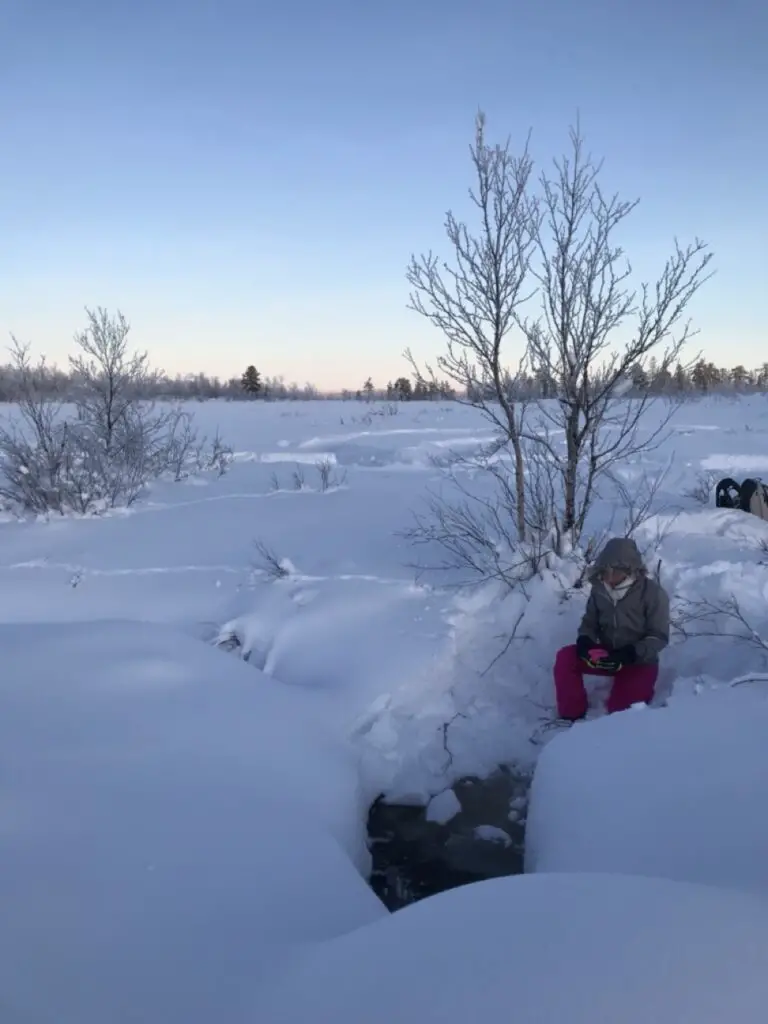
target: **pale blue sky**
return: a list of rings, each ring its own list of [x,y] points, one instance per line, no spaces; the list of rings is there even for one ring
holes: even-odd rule
[[[701,332],[698,342],[716,362],[758,364],[768,357],[766,327],[768,12],[760,0],[669,0],[520,3],[513,0],[282,0],[1,0],[0,13],[0,328],[32,341],[53,360],[64,361],[86,305],[119,306],[133,323],[135,340],[170,372],[203,370],[227,377],[253,361],[266,373],[319,384],[358,387],[369,373],[380,384],[404,371],[400,353],[409,344],[426,356],[436,351],[439,339],[408,310],[404,271],[410,253],[441,245],[444,210],[462,206],[470,178],[467,148],[477,107],[487,110],[490,134],[521,140],[532,126],[535,155],[545,161],[561,150],[578,107],[591,150],[606,157],[606,183],[642,200],[625,239],[639,269],[650,272],[662,263],[674,236],[702,235],[716,251],[717,275],[692,309]]]

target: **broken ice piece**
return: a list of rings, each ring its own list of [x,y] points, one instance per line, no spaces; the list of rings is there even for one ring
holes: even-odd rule
[[[449,788],[434,796],[429,802],[426,813],[426,820],[438,824],[442,825],[446,824],[461,811],[461,805],[453,789]]]
[[[506,846],[511,845],[512,840],[508,833],[502,829],[491,825],[481,825],[474,828],[474,834],[477,839],[490,842],[502,843]]]

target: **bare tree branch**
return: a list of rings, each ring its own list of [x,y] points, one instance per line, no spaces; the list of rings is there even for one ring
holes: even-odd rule
[[[717,474],[710,471],[701,471],[697,476],[693,484],[683,492],[685,497],[688,497],[702,505],[708,505],[710,502],[714,493],[716,483],[718,478]]]
[[[555,546],[552,532],[545,528],[552,520],[548,510],[553,499],[549,469],[544,459],[538,459],[535,454],[528,460],[524,482],[524,523],[528,539],[520,542],[516,524],[518,520],[518,496],[514,472],[509,471],[511,459],[507,447],[496,442],[475,455],[455,454],[445,478],[448,491],[430,492],[425,509],[414,513],[414,525],[398,534],[411,543],[429,549],[430,555],[426,561],[410,566],[418,572],[459,573],[458,587],[496,581],[511,589],[521,587],[546,566]]]
[[[520,441],[524,411],[515,397],[515,375],[504,366],[503,342],[516,323],[516,310],[528,297],[523,293],[537,231],[538,212],[527,191],[533,164],[526,146],[521,157],[511,155],[510,144],[491,146],[485,140],[485,116],[481,113],[476,117],[475,138],[470,150],[475,176],[475,188],[469,193],[479,221],[475,233],[449,211],[445,227],[453,264],[443,263],[432,253],[412,258],[406,276],[412,288],[409,306],[440,330],[446,339],[446,351],[438,360],[438,369],[461,388],[459,399],[480,409],[514,453],[514,471],[517,491],[516,522],[519,540],[525,540],[524,460]],[[410,352],[406,353],[420,381],[424,379]],[[426,368],[433,380],[437,378],[432,368]]]
[[[447,347],[436,366],[462,389],[458,399],[479,409],[496,430],[498,445],[507,451],[504,474],[492,458],[483,463],[493,493],[479,496],[464,490],[458,506],[436,499],[431,508],[432,520],[419,519],[411,539],[444,548],[451,568],[458,564],[484,578],[500,578],[511,584],[507,554],[523,543],[560,554],[580,545],[601,479],[622,463],[655,449],[668,437],[667,427],[680,398],[664,396],[659,415],[649,424],[646,414],[658,395],[636,382],[672,378],[672,367],[679,376],[681,351],[694,333],[684,315],[690,302],[707,278],[711,255],[702,241],[675,246],[656,283],[630,288],[631,268],[616,238],[638,203],[606,195],[598,181],[602,167],[586,153],[578,125],[570,132],[570,152],[555,163],[555,174],[539,176],[540,195],[532,193],[532,161],[526,145],[519,159],[511,155],[509,145],[490,147],[485,140],[485,119],[480,114],[471,151],[477,187],[470,195],[480,222],[475,234],[449,212],[445,226],[453,263],[441,263],[434,254],[411,259],[407,277],[412,289],[410,305],[443,333]],[[509,371],[504,349],[516,330],[525,344],[515,373]],[[630,514],[628,530],[652,513],[650,504]],[[517,547],[499,522],[511,516],[517,531]],[[536,295],[539,316],[524,316],[524,306]],[[532,401],[534,392],[554,395],[554,399]],[[407,353],[419,381],[424,381],[417,362]],[[627,490],[619,499],[626,505],[630,496]],[[505,556],[498,556],[500,535]],[[640,394],[627,398],[629,388]]]
[[[444,751],[447,756],[447,761],[443,769],[445,773],[452,765],[454,760],[454,756],[448,744],[448,735],[451,725],[459,718],[467,719],[468,717],[464,712],[456,712],[451,718],[443,723],[440,728],[442,735],[442,743]]]
[[[719,601],[706,598],[678,601],[675,622],[676,630],[686,639],[706,637],[737,640],[768,656],[768,642],[749,621],[735,595],[731,595]]]
[[[661,515],[667,510],[666,506],[657,506],[657,500],[662,487],[669,473],[673,461],[671,458],[662,471],[652,475],[646,473],[628,483],[615,472],[606,469],[605,476],[615,490],[612,500],[615,509],[620,506],[624,513],[621,533],[626,537],[634,536],[639,527],[655,516]],[[668,531],[673,520],[666,525]]]
[[[60,401],[53,398],[46,384],[46,365],[43,357],[35,367],[30,361],[29,346],[12,337],[11,360],[17,377],[19,417],[0,427],[0,496],[28,511],[40,514],[52,512],[64,513],[67,503],[67,482],[69,475],[69,439]]]
[[[524,617],[527,609],[525,606],[521,610],[510,632],[506,638],[504,646],[494,657],[484,670],[480,673],[481,677],[485,676],[497,664],[510,648],[515,641],[526,641],[532,639],[529,633],[518,637],[517,632]]]
[[[273,581],[287,578],[291,575],[291,571],[285,560],[280,558],[265,541],[259,539],[254,542],[256,557],[253,567],[255,571]]]
[[[531,363],[537,373],[555,380],[558,391],[556,402],[539,404],[540,417],[565,439],[562,447],[541,440],[540,428],[526,435],[546,445],[562,487],[561,532],[580,540],[594,495],[595,480],[614,465],[660,445],[676,405],[668,398],[664,416],[644,437],[639,428],[656,396],[647,392],[629,400],[624,395],[633,374],[645,370],[653,356],[659,369],[669,373],[693,333],[689,322],[682,320],[690,301],[709,276],[706,271],[712,257],[699,239],[685,248],[677,244],[655,284],[641,284],[639,294],[627,285],[632,269],[614,238],[638,203],[604,195],[598,180],[602,166],[586,154],[578,125],[570,134],[570,154],[555,162],[555,175],[541,174],[542,215],[536,240],[539,261],[531,270],[539,285],[541,313],[536,319],[518,319],[528,342]]]
[[[70,367],[76,383],[76,397],[79,419],[95,427],[108,454],[115,441],[118,430],[125,425],[136,404],[157,378],[157,374],[149,370],[147,353],[130,352],[128,345],[129,323],[119,310],[113,318],[105,308],[99,307],[96,311],[86,310],[89,323],[86,329],[76,335],[75,341],[81,353],[70,358]]]

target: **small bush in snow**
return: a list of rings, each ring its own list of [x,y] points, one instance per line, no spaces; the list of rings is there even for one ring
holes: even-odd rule
[[[209,443],[206,439],[198,444],[193,441],[188,447],[186,456],[177,460],[177,471],[174,475],[174,479],[178,481],[187,476],[190,470],[207,471],[213,471],[219,479],[227,472],[234,458],[232,447],[224,443],[217,431]],[[182,442],[180,449],[185,447]]]
[[[317,463],[316,468],[318,472],[321,492],[326,493],[329,489],[341,487],[347,478],[345,473],[338,475],[335,470],[335,463],[330,459],[326,458]]]
[[[75,511],[83,514],[121,505],[130,506],[150,481],[167,474],[177,481],[207,462],[223,473],[231,453],[217,436],[209,452],[198,441],[191,416],[176,406],[163,409],[139,397],[149,392],[158,374],[149,368],[147,355],[132,352],[128,346],[129,325],[121,313],[113,317],[101,309],[88,312],[88,327],[74,338],[80,352],[69,361],[75,385],[74,414],[67,416],[62,403],[44,386],[48,373],[43,359],[34,367],[29,359],[29,350],[14,339],[11,354],[20,389],[19,420],[0,427],[0,495],[23,511],[38,513]]]
[[[180,410],[174,410],[177,414],[168,420],[168,470],[172,473],[174,481],[179,482],[187,476],[191,465],[200,466],[203,461],[202,446],[197,444],[197,435],[194,429],[192,417],[187,413]]]
[[[294,490],[313,492],[317,490],[323,493],[342,487],[346,481],[346,472],[338,473],[334,462],[328,458],[324,458],[314,465],[318,475],[318,484],[317,488],[307,485],[305,471],[301,465],[297,465],[292,472],[291,478]],[[270,491],[275,494],[283,489],[277,472],[272,472],[270,479]]]
[[[333,464],[330,459],[327,458],[320,461],[316,466],[320,480],[320,489],[323,491],[327,491],[330,485],[330,482],[333,469]]]
[[[34,368],[30,362],[28,348],[13,339],[12,362],[18,375],[20,388],[19,409],[23,431],[19,423],[0,426],[0,460],[3,476],[0,492],[3,498],[30,511],[41,513],[51,510],[61,511],[62,502],[66,500],[70,473],[70,446],[65,425],[62,421],[58,404],[48,400],[46,392],[42,385],[46,378],[46,368],[44,358]]]
[[[708,505],[714,490],[717,478],[715,474],[710,472],[702,472],[698,476],[695,482],[688,489],[683,492],[685,497],[689,497],[702,505]]]
[[[217,431],[212,440],[206,456],[205,462],[202,468],[216,471],[218,477],[223,476],[227,471],[233,460],[234,454],[233,449],[222,440],[218,431]]]
[[[273,549],[265,541],[257,540],[255,544],[256,558],[254,566],[254,570],[269,579],[274,580],[284,579],[291,575],[291,569],[285,560],[279,558]]]

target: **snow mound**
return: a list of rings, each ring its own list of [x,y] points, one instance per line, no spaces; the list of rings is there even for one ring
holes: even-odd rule
[[[697,698],[678,698],[665,710],[632,710],[576,726],[556,737],[541,753],[533,780],[526,835],[526,870],[535,872],[610,871],[717,885],[768,894],[768,817],[765,812],[768,783],[768,695],[763,688],[743,686],[736,689],[710,691]]]
[[[461,812],[461,805],[453,789],[446,789],[431,799],[427,807],[426,816],[427,821],[442,825],[446,824]]]
[[[300,943],[335,936],[386,914],[360,874],[369,868],[355,761],[337,739],[331,740],[302,694],[278,686],[244,663],[161,627],[134,623],[103,623],[90,625],[1,626],[0,747],[3,767],[0,799],[0,1016],[5,1024],[50,1024],[140,1020],[149,1024],[205,1024],[235,1021],[263,978]]]
[[[392,1024],[464,1024],[468,1021],[514,1020],[524,1024],[678,1024],[764,1023],[768,992],[768,904],[741,894],[668,881],[603,875],[551,875],[499,879],[456,889],[413,905],[386,919],[315,948],[254,1007],[253,1020],[271,1024]]]

